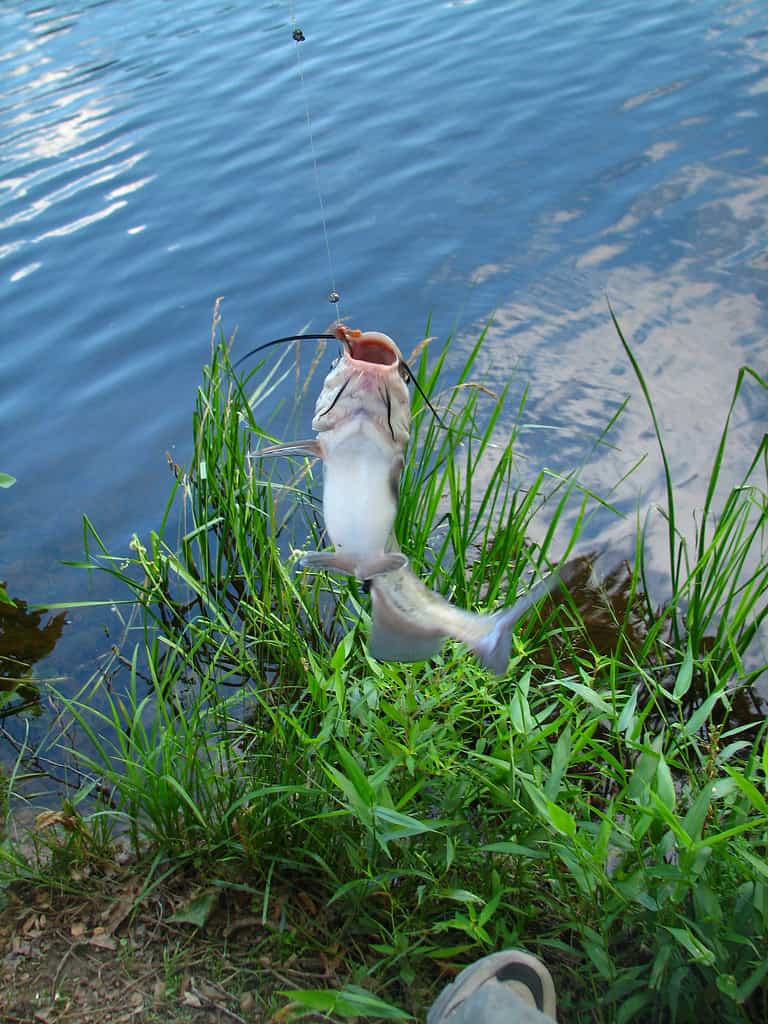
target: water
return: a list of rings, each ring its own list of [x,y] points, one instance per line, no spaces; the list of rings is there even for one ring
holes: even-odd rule
[[[596,522],[600,541],[619,556],[629,554],[634,512],[663,500],[662,475],[646,412],[607,313],[608,295],[647,375],[667,441],[685,523],[702,504],[707,475],[739,364],[766,371],[768,185],[768,13],[759,2],[522,2],[295,3],[305,87],[299,78],[288,3],[103,0],[92,3],[0,5],[0,298],[4,327],[0,358],[0,469],[19,478],[16,487],[0,493],[0,576],[13,596],[34,603],[112,596],[104,584],[60,563],[82,556],[81,517],[86,512],[114,552],[158,524],[170,484],[166,450],[182,464],[190,450],[190,413],[209,343],[213,301],[222,294],[225,327],[238,329],[239,350],[303,327],[324,330],[335,314],[326,297],[334,280],[350,325],[387,331],[408,350],[427,324],[442,338],[455,327],[463,347],[494,317],[480,366],[491,388],[512,378],[513,398],[531,385],[520,455],[565,471],[587,458],[586,479],[604,491],[644,452],[652,453],[616,498],[628,519]],[[109,613],[73,611],[61,639],[36,670],[80,681],[105,645]],[[734,481],[766,428],[765,400],[752,388],[736,410]],[[592,440],[628,393],[633,399],[611,438],[618,449],[591,454]],[[331,255],[326,255],[304,104],[309,104]],[[658,544],[652,562],[661,575],[666,553]]]

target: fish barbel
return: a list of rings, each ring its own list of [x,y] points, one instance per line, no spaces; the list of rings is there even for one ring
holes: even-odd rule
[[[429,588],[406,566],[374,576],[368,581],[372,603],[372,627],[368,652],[378,660],[409,662],[425,660],[435,655],[446,638],[451,637],[467,645],[484,667],[498,675],[504,674],[509,663],[513,630],[518,620],[536,604],[562,584],[568,585],[583,559],[576,557],[534,585],[510,606],[490,614],[480,614],[460,609]]]
[[[253,454],[257,457],[276,455],[303,455],[323,460],[323,515],[328,536],[335,548],[334,552],[308,552],[302,558],[308,568],[322,568],[353,575],[362,580],[406,566],[408,558],[398,550],[393,535],[405,449],[410,436],[410,399],[407,384],[410,374],[394,341],[384,333],[355,331],[339,323],[334,326],[334,335],[343,345],[342,352],[325,379],[315,407],[312,427],[318,434],[317,438],[266,447]]]

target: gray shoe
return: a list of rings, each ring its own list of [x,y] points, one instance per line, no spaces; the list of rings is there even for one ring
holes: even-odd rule
[[[506,950],[480,959],[467,967],[444,989],[431,1008],[427,1017],[427,1024],[462,1024],[514,1024],[525,1024],[556,1020],[556,995],[551,975],[543,963],[535,957],[519,950]]]

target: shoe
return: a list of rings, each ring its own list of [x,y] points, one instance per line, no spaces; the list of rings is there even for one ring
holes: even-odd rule
[[[428,1013],[427,1024],[442,1024],[447,1021],[457,1008],[483,985],[488,984],[501,985],[508,989],[526,1005],[556,1020],[556,995],[553,981],[549,971],[539,959],[522,951],[513,949],[492,954],[470,964],[441,993]]]

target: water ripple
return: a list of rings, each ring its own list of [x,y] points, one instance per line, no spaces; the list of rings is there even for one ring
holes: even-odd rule
[[[631,386],[606,314],[605,291],[620,305],[679,448],[669,447],[681,479],[697,479],[696,449],[730,390],[723,383],[743,360],[765,366],[768,216],[765,124],[768,119],[768,35],[763,12],[745,0],[684,4],[555,0],[548,4],[417,0],[405,6],[321,0],[298,11],[306,40],[297,53],[285,4],[194,0],[179,6],[159,0],[62,2],[31,12],[20,3],[0,4],[0,289],[4,315],[0,400],[0,467],[21,481],[2,498],[13,529],[13,564],[30,589],[49,587],[54,559],[79,556],[79,513],[95,512],[106,538],[126,541],[132,530],[154,523],[168,486],[165,449],[188,455],[190,407],[209,348],[209,320],[216,296],[243,346],[332,319],[329,276],[306,120],[309,108],[334,271],[349,320],[413,342],[429,319],[441,337],[457,326],[465,343],[495,314],[481,362],[486,381],[499,387],[520,373],[532,379],[531,418],[548,428],[523,435],[530,464],[584,457],[584,431],[596,432]],[[634,408],[617,443],[635,457],[648,447],[647,424]],[[596,486],[617,467],[603,451],[589,470]],[[752,441],[761,412],[750,409],[744,447]],[[650,470],[643,481],[652,502],[659,482]]]

